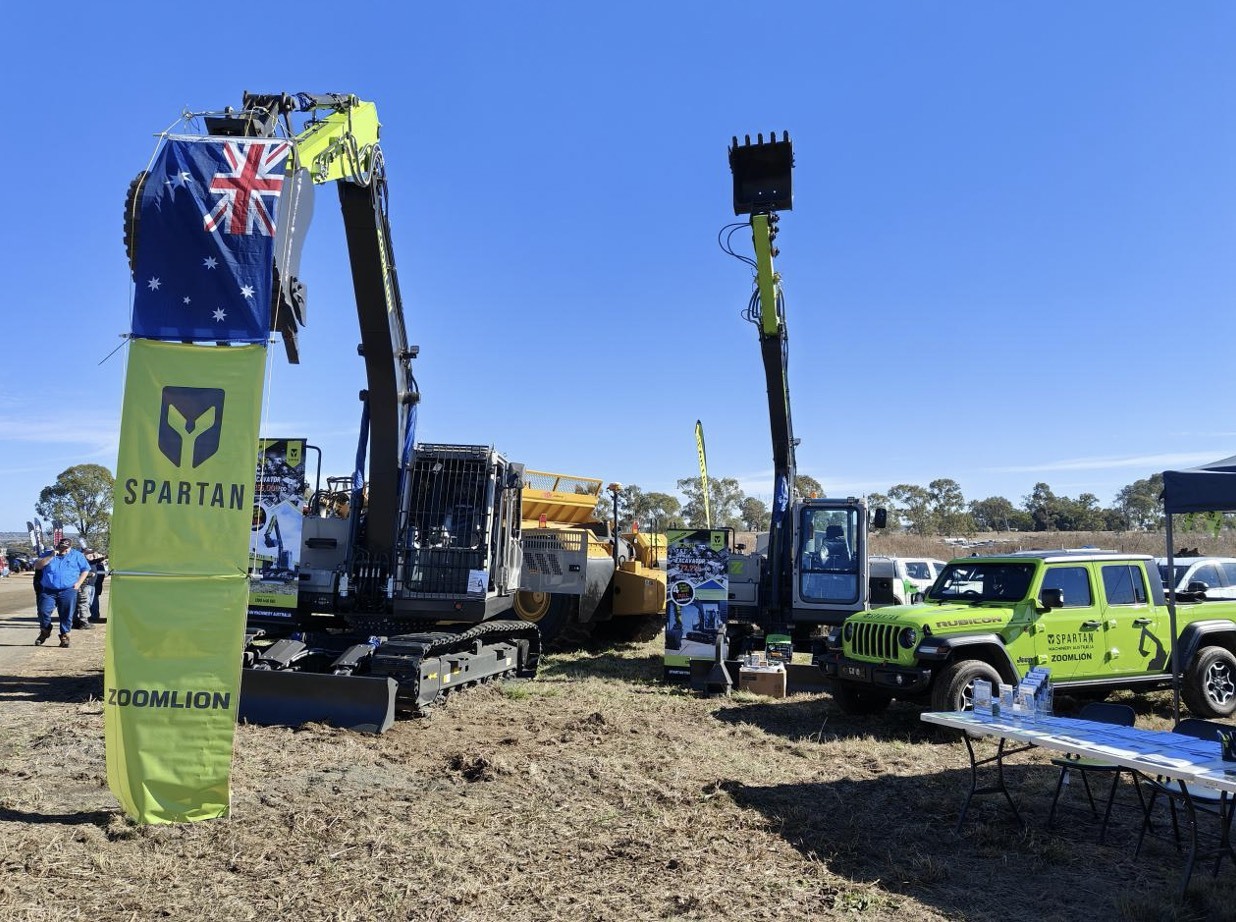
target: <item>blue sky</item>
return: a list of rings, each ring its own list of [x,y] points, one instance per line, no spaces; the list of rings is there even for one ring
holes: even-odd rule
[[[239,104],[242,91],[349,92],[377,103],[390,179],[393,239],[422,396],[419,434],[424,440],[492,444],[531,467],[600,477],[667,492],[696,469],[693,423],[704,421],[711,475],[737,477],[747,492],[768,499],[772,486],[768,416],[755,329],[739,318],[750,292],[750,270],[717,249],[717,231],[732,218],[726,149],[731,135],[788,130],[795,143],[795,205],[779,235],[790,341],[790,383],[799,466],[837,496],[953,477],[969,500],[1000,494],[1019,504],[1039,480],[1069,497],[1091,491],[1106,506],[1120,487],[1154,472],[1236,454],[1228,363],[1236,288],[1235,4],[1225,3],[784,2],[770,6],[725,2],[367,4],[350,8],[312,1],[284,9],[255,7],[243,20],[139,1],[120,15],[98,5],[51,18],[29,3],[6,14],[14,42],[0,68],[9,91],[4,327],[0,358],[0,530],[21,528],[41,488],[74,463],[115,464],[125,350],[132,286],[121,240],[125,190],[179,114]],[[333,194],[320,195],[302,269],[311,300],[298,368],[273,349],[265,434],[306,438],[323,448],[328,473],[350,469],[363,379],[343,236]]]

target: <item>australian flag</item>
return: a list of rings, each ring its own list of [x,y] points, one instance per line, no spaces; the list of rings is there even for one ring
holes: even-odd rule
[[[136,290],[131,333],[136,336],[163,340],[256,343],[269,339],[273,258],[278,206],[291,144],[287,140],[202,137],[174,137],[166,141],[146,179],[137,207],[134,272]]]

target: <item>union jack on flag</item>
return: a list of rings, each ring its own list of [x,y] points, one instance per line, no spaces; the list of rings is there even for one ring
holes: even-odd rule
[[[230,168],[216,173],[210,183],[210,194],[223,196],[203,220],[206,231],[214,232],[222,220],[224,232],[230,234],[273,236],[275,232],[274,205],[282,189],[289,144],[285,142],[258,142],[230,141],[224,143],[222,152]]]
[[[135,290],[132,329],[134,336],[173,341],[263,343],[269,338],[274,251],[285,172],[292,145],[285,139],[240,139],[227,137],[175,136],[167,139],[143,184],[136,216]]]

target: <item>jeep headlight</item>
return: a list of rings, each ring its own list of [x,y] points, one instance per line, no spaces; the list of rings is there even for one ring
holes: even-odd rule
[[[851,642],[854,635],[854,628],[853,624],[847,621],[843,627],[843,637],[846,642]]]
[[[906,627],[901,630],[898,635],[898,641],[901,647],[905,649],[912,649],[917,643],[919,638],[918,631],[913,627]]]

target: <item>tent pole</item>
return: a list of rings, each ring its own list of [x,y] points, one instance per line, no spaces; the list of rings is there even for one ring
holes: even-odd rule
[[[1176,584],[1174,562],[1173,515],[1168,511],[1166,517],[1167,597],[1169,615],[1171,644],[1170,663],[1172,675],[1173,701],[1173,717],[1175,725],[1180,723],[1180,673],[1178,668],[1177,655],[1178,642],[1177,633]]]

